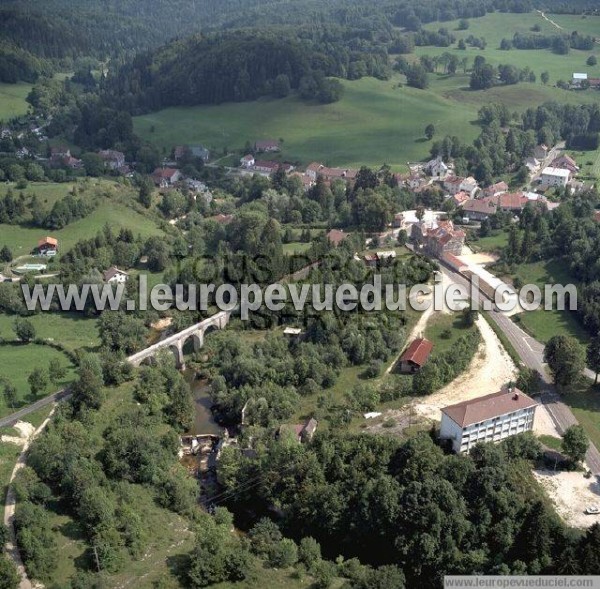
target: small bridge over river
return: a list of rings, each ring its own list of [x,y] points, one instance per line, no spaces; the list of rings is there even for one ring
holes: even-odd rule
[[[196,324],[166,338],[141,351],[129,356],[127,360],[134,366],[140,366],[144,361],[152,359],[156,354],[165,349],[170,349],[175,356],[176,364],[179,369],[185,369],[184,352],[184,347],[187,341],[192,339],[195,351],[198,351],[203,345],[206,332],[215,329],[223,330],[227,325],[230,317],[230,312],[222,311]]]

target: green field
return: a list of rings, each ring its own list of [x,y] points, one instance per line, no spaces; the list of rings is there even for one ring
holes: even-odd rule
[[[525,312],[515,316],[514,320],[529,333],[542,342],[546,342],[555,335],[570,335],[578,339],[585,344],[589,341],[589,335],[583,328],[575,316],[574,312],[553,310],[549,311],[541,309],[535,311]],[[516,274],[523,284],[537,284],[543,293],[545,284],[570,284],[572,280],[565,268],[566,261],[562,260],[552,260],[533,263],[523,264],[518,267]]]
[[[459,58],[467,57],[472,61],[476,55],[482,55],[489,62],[495,65],[508,63],[521,67],[529,66],[536,74],[539,82],[539,76],[544,70],[550,73],[550,86],[560,79],[570,81],[574,72],[588,72],[591,77],[600,77],[600,65],[590,67],[586,65],[586,58],[592,54],[600,57],[600,44],[590,51],[571,50],[567,55],[557,55],[548,50],[524,50],[512,49],[506,52],[499,48],[503,38],[511,39],[515,33],[528,34],[533,25],[540,24],[541,33],[546,35],[567,34],[576,31],[598,37],[600,33],[600,17],[586,17],[560,15],[548,17],[564,28],[560,32],[536,12],[525,14],[495,13],[478,18],[470,19],[469,29],[465,31],[458,31],[458,20],[445,23],[429,23],[425,28],[435,30],[444,27],[450,30],[457,40],[472,35],[485,38],[488,46],[483,50],[469,47],[466,51],[457,50],[456,45],[449,48],[417,47],[415,51],[416,55],[439,55],[445,52],[455,53]],[[580,101],[581,96],[596,96],[598,92],[561,92],[558,99],[562,100],[568,94]]]
[[[67,349],[74,351],[80,348],[92,349],[99,346],[100,342],[97,330],[97,320],[93,318],[86,318],[79,314],[41,312],[27,318],[34,326],[37,338],[47,339],[51,338],[62,345]],[[15,317],[0,313],[0,338],[10,339],[15,337],[13,329]]]
[[[15,117],[26,114],[29,106],[25,99],[31,90],[32,85],[24,83],[10,84],[0,83],[0,121],[7,121]]]
[[[566,56],[555,55],[549,50],[520,50],[500,51],[499,46],[502,37],[512,38],[515,32],[528,32],[534,24],[540,24],[546,34],[557,30],[534,12],[527,14],[497,13],[471,20],[468,31],[457,31],[458,22],[432,23],[426,27],[434,30],[443,26],[453,31],[457,39],[471,35],[486,38],[489,46],[484,50],[470,48],[463,52],[455,48],[417,47],[414,55],[406,56],[409,60],[425,54],[433,56],[448,52],[473,60],[476,55],[482,55],[493,64],[510,63],[521,67],[529,66],[538,77],[538,83],[524,83],[482,91],[469,91],[469,77],[460,70],[456,75],[430,74],[430,87],[425,91],[404,86],[404,76],[395,76],[386,82],[368,78],[356,81],[343,81],[346,90],[341,102],[328,105],[309,104],[293,95],[281,100],[266,98],[250,103],[233,103],[214,106],[176,107],[134,118],[135,131],[167,152],[177,143],[203,143],[220,155],[225,150],[243,150],[244,145],[257,139],[271,138],[283,140],[281,158],[304,164],[317,160],[330,165],[379,165],[387,163],[401,170],[407,162],[427,158],[431,144],[422,137],[425,124],[434,123],[438,136],[456,135],[469,144],[478,133],[477,112],[485,103],[502,102],[517,112],[550,100],[576,104],[600,101],[600,92],[592,90],[577,92],[552,87],[559,78],[569,82],[574,71],[586,71],[592,76],[600,77],[600,65],[590,68],[584,63],[590,54],[600,55],[600,45],[590,52],[573,50]],[[575,30],[599,36],[600,17],[555,17],[568,33]],[[539,80],[542,71],[550,72],[550,84],[544,87]]]
[[[60,230],[50,232],[52,236],[58,238],[60,250],[67,251],[78,241],[91,238],[107,224],[118,233],[119,228],[125,227],[132,230],[134,234],[146,237],[153,235],[161,235],[161,231],[153,221],[121,203],[106,202],[102,204],[87,217],[71,224]],[[0,245],[9,245],[15,257],[28,254],[36,246],[39,239],[48,233],[47,230],[21,226],[0,224]]]
[[[401,169],[408,161],[418,160],[427,156],[431,145],[423,136],[424,126],[431,121],[435,124],[440,135],[448,134],[459,135],[466,141],[474,139],[480,130],[473,122],[476,118],[477,108],[468,105],[462,106],[431,91],[424,92],[413,88],[398,87],[400,76],[386,82],[368,78],[351,82],[343,81],[346,91],[341,102],[328,105],[307,103],[294,96],[279,100],[265,99],[248,103],[233,103],[216,106],[176,107],[134,118],[134,128],[141,136],[162,148],[170,149],[175,144],[200,142],[219,152],[225,148],[242,150],[245,144],[261,138],[283,139],[283,158],[307,164],[314,160],[331,165],[359,166],[364,163],[375,166],[387,163]]]
[[[564,401],[572,410],[577,420],[584,428],[588,436],[597,448],[600,448],[600,399],[598,387],[589,385],[590,381],[586,381],[578,390],[568,393],[563,396]]]
[[[15,408],[8,407],[3,396],[0,400],[0,416],[8,415],[21,406],[29,404],[36,399],[31,398],[29,385],[27,379],[30,373],[36,368],[42,368],[47,369],[50,360],[57,359],[68,369],[66,377],[56,384],[49,384],[44,392],[40,393],[36,398],[41,398],[60,389],[73,380],[74,368],[72,364],[65,354],[51,347],[34,344],[1,344],[0,349],[0,382],[4,382],[5,379],[9,380],[17,390],[18,402]]]
[[[446,314],[448,313],[436,313],[428,320],[424,335],[424,337],[434,344],[434,348],[431,357],[451,350],[458,339],[467,333],[475,329],[475,326],[466,327],[460,313]],[[442,337],[442,333],[450,337]],[[444,333],[449,331],[450,333]]]
[[[496,230],[491,232],[491,234],[483,238],[478,238],[477,240],[473,241],[468,240],[468,244],[474,251],[494,253],[499,253],[508,245],[508,233],[503,230]]]

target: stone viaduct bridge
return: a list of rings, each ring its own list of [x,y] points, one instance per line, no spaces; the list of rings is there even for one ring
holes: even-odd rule
[[[187,328],[160,341],[143,350],[132,355],[126,359],[134,366],[140,366],[145,360],[150,360],[159,352],[164,349],[170,349],[175,356],[177,368],[185,369],[185,365],[183,349],[187,341],[191,338],[193,342],[196,352],[203,346],[205,333],[210,330],[215,329],[223,330],[227,325],[230,317],[230,312],[222,311],[196,324]]]

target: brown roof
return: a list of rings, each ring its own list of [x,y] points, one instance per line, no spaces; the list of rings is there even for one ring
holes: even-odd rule
[[[400,361],[405,362],[411,362],[419,366],[423,366],[427,360],[433,348],[433,343],[423,338],[417,338],[409,345],[400,358]]]
[[[495,197],[491,197],[490,202],[494,202],[502,209],[507,209],[511,210],[522,209],[526,206],[529,201],[522,193],[504,193]]]
[[[454,269],[460,270],[466,268],[466,264],[465,264],[456,256],[446,251],[443,255],[443,260],[450,264]]]
[[[48,237],[48,236],[43,238],[38,241],[38,247],[42,247],[47,245],[56,247],[58,245],[58,241],[56,238]]]
[[[536,406],[536,402],[517,388],[507,389],[481,397],[469,400],[443,408],[442,412],[460,426],[464,427],[503,415]]]
[[[460,205],[467,201],[471,198],[469,194],[470,193],[464,192],[466,191],[461,191],[457,193],[451,198],[459,205]]]
[[[166,179],[171,178],[179,171],[173,168],[158,168],[153,172],[153,176]]]
[[[470,199],[463,204],[463,211],[468,212],[480,213],[487,214],[495,214],[497,208],[494,203],[487,199],[475,200],[477,199]]]
[[[255,142],[255,149],[259,150],[270,149],[278,149],[279,147],[279,142],[275,140],[260,140]]]
[[[342,230],[333,229],[328,232],[326,236],[330,242],[336,246],[340,244],[349,235]]]
[[[110,280],[114,277],[119,274],[128,275],[127,273],[113,266],[107,270],[103,273],[104,280],[108,282]]]
[[[484,193],[487,195],[493,196],[501,192],[506,192],[509,188],[507,183],[503,181],[494,184],[484,189]]]

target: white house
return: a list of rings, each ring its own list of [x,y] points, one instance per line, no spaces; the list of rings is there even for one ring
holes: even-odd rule
[[[249,154],[240,159],[240,163],[241,167],[248,169],[252,168],[255,164],[255,159],[253,155]]]
[[[445,179],[449,172],[449,168],[442,160],[441,156],[438,157],[430,161],[425,165],[425,169],[430,176],[437,179],[441,180]]]
[[[479,189],[477,181],[472,177],[467,177],[460,183],[459,188],[459,192],[462,191],[467,193],[473,198]]]
[[[546,167],[542,172],[540,178],[540,183],[544,188],[553,187],[566,187],[569,182],[571,172],[567,169],[550,167]]]
[[[103,273],[104,282],[113,284],[124,283],[129,279],[129,274],[113,266]]]
[[[588,74],[586,73],[573,73],[572,80],[572,86],[576,87],[580,87],[582,83],[583,82],[588,80]]]
[[[537,403],[517,388],[508,388],[492,394],[470,400],[443,408],[440,432],[440,438],[451,442],[453,451],[457,453],[467,452],[476,444],[482,442],[497,442],[517,434],[532,430]]]

